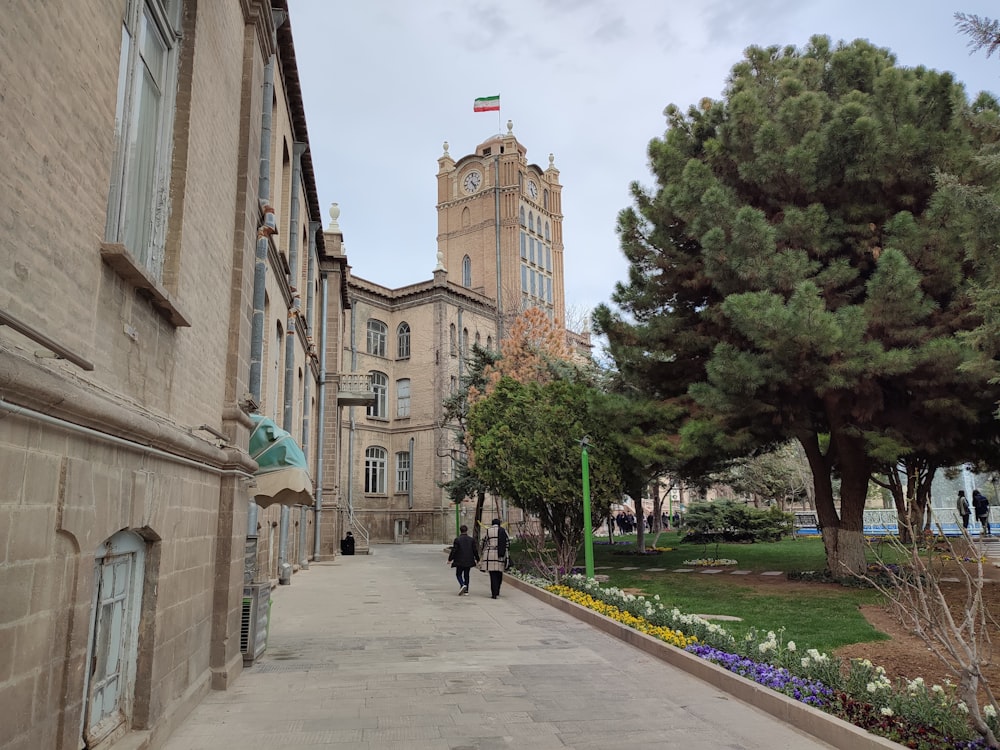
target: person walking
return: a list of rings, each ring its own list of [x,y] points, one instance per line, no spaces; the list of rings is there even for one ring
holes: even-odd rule
[[[509,537],[506,531],[502,528],[500,518],[495,518],[485,534],[482,545],[482,556],[485,570],[489,572],[492,598],[497,599],[502,585],[503,573],[506,567],[509,544]]]
[[[989,520],[990,512],[990,507],[989,500],[978,489],[974,489],[972,495],[972,503],[975,514],[986,536],[991,536],[991,528]]]
[[[469,590],[469,570],[478,563],[480,558],[475,542],[468,534],[468,525],[460,525],[460,536],[456,537],[452,545],[448,560],[456,572],[456,577],[459,584],[459,595],[467,595]]]

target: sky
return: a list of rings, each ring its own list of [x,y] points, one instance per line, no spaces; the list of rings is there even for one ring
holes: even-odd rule
[[[616,282],[627,280],[627,268],[615,230],[617,214],[631,204],[630,184],[653,186],[646,155],[648,143],[665,132],[664,108],[673,102],[683,109],[705,97],[720,98],[729,72],[749,45],[805,45],[814,33],[845,41],[862,38],[893,51],[900,65],[952,71],[971,96],[984,89],[1000,95],[1000,59],[969,51],[968,38],[955,29],[955,11],[996,18],[1000,13],[995,0],[550,0],[363,0],[289,0],[290,21],[303,95],[311,153],[324,223],[330,203],[340,204],[339,223],[353,274],[391,289],[431,279],[437,258],[436,172],[445,141],[456,160],[513,122],[513,133],[527,150],[527,161],[545,168],[551,153],[563,184],[566,320],[570,326],[600,302],[609,302]],[[473,112],[474,98],[501,95],[500,114]]]

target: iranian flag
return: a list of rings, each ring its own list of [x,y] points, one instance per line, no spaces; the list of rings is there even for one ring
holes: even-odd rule
[[[500,95],[493,96],[474,99],[474,112],[500,111]]]

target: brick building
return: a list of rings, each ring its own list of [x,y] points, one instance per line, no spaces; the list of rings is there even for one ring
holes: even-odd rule
[[[0,672],[0,749],[25,750],[155,746],[210,688],[224,689],[241,673],[247,649],[245,583],[262,580],[261,590],[308,558],[332,555],[338,537],[338,404],[364,403],[365,397],[338,388],[346,262],[337,233],[323,233],[285,1],[87,0],[72,3],[13,0],[5,12],[3,114],[4,207],[0,221]],[[290,434],[304,457],[294,482],[264,475],[249,451],[253,415]],[[351,386],[368,391],[363,377]]]
[[[515,138],[511,121],[506,132],[485,140],[470,154],[454,160],[446,143],[438,164],[438,261],[432,280],[392,290],[358,277],[348,277],[349,307],[342,365],[346,371],[370,375],[377,398],[373,405],[343,411],[340,508],[362,540],[448,542],[455,536],[455,509],[440,484],[452,478],[456,452],[461,450],[452,425],[442,423],[444,400],[460,386],[473,342],[491,350],[498,348],[512,319],[528,306],[543,309],[553,321],[564,322],[564,295],[561,186],[552,155],[545,169],[528,162],[526,148]],[[488,498],[487,516],[500,515],[515,523],[502,499]],[[589,352],[589,335],[567,334],[573,350]],[[469,522],[475,507],[470,503],[459,510]]]

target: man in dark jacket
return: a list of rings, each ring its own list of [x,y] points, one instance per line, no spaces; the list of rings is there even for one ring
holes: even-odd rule
[[[986,534],[987,536],[991,536],[991,530],[989,518],[990,514],[990,507],[989,500],[977,489],[973,489],[972,502],[974,511],[977,519],[981,525],[981,532]]]
[[[476,565],[480,558],[475,542],[468,534],[468,526],[463,524],[460,528],[460,536],[455,538],[447,561],[456,569],[456,577],[460,586],[459,595],[467,595],[469,588],[469,577],[470,569]]]

